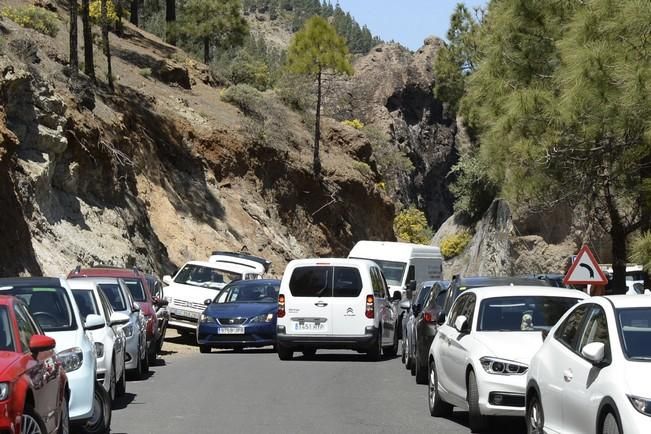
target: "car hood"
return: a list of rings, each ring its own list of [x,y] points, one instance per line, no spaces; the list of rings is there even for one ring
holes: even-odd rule
[[[46,335],[55,339],[56,343],[55,351],[58,353],[65,350],[75,347],[79,347],[83,349],[85,343],[90,342],[90,338],[84,339],[85,331],[79,329],[70,331],[49,332],[45,332]]]
[[[474,338],[485,348],[485,354],[478,355],[479,357],[490,356],[515,361],[529,365],[534,354],[539,350],[543,343],[542,333],[537,331],[531,331],[529,332],[476,332]]]
[[[4,376],[11,376],[11,372],[8,372],[11,368],[23,355],[12,351],[0,351],[0,381],[5,380],[9,381],[15,378],[7,378]]]
[[[178,299],[203,304],[204,301],[208,299],[214,299],[220,291],[216,288],[208,288],[182,284],[174,283],[163,289],[164,296],[168,298]]]
[[[277,311],[277,303],[214,303],[207,307],[204,313],[213,317],[243,317],[250,318],[259,315]]]
[[[651,378],[648,374],[651,367],[651,362],[633,361],[624,361],[625,367],[622,371],[626,386],[626,393],[639,397],[651,400]]]

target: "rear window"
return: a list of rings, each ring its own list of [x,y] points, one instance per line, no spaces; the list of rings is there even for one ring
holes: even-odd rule
[[[99,310],[95,301],[92,291],[88,290],[73,290],[73,295],[78,307],[83,320],[85,321],[88,315],[94,314],[96,315],[100,315]]]
[[[126,285],[127,285],[134,300],[138,302],[147,302],[146,297],[142,283],[138,280],[125,280]]]
[[[295,297],[356,297],[360,295],[363,286],[361,276],[357,268],[349,267],[339,267],[314,266],[310,267],[301,267],[294,269],[290,281],[289,286],[291,294]]]

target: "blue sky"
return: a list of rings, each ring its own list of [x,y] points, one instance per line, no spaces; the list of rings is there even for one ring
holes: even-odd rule
[[[444,38],[448,29],[450,16],[456,5],[461,0],[339,0],[342,9],[349,12],[361,25],[367,25],[372,32],[387,41],[392,40],[399,42],[413,50],[420,48],[424,39],[428,36],[433,35]],[[467,0],[462,2],[471,7],[485,4],[487,0]],[[332,0],[332,4],[336,4],[336,0]]]

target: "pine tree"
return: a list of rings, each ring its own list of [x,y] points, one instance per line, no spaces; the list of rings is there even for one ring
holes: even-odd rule
[[[338,35],[334,27],[323,18],[315,16],[309,19],[302,28],[294,37],[288,50],[288,69],[294,73],[313,77],[317,83],[317,101],[316,108],[313,171],[316,177],[320,175],[321,167],[319,151],[320,137],[320,123],[322,92],[322,84],[325,72],[352,75],[353,71],[352,66],[349,61],[349,53],[344,39]]]
[[[78,20],[77,13],[78,11],[77,0],[69,0],[68,4],[70,21],[69,38],[69,47],[70,69],[71,77],[74,78],[78,75],[79,66],[78,47]]]
[[[90,7],[90,0],[81,0],[82,23],[84,46],[84,73],[92,79],[95,79],[94,65],[93,44],[92,31],[89,11]]]
[[[166,16],[165,15],[166,27],[166,42],[172,45],[176,45],[176,37],[173,27],[176,21],[176,0],[166,0],[166,6],[165,10]]]
[[[101,29],[103,49],[107,62],[107,79],[109,88],[112,92],[114,89],[111,60],[109,37],[109,22],[107,14],[107,0],[101,0]]]

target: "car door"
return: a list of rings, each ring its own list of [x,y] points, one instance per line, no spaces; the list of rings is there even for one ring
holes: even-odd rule
[[[466,370],[469,353],[468,347],[470,342],[473,338],[470,330],[473,321],[476,302],[476,298],[475,294],[469,294],[465,297],[467,299],[458,315],[467,317],[468,331],[460,332],[454,328],[454,323],[450,324],[452,327],[448,351],[450,363],[448,370],[450,377],[452,392],[460,398],[466,398]]]
[[[557,432],[565,432],[563,419],[564,415],[564,393],[568,384],[565,378],[566,371],[571,368],[573,360],[576,356],[575,351],[576,345],[584,322],[591,305],[584,304],[577,307],[569,314],[550,339],[549,346],[545,345],[544,350],[544,363],[541,363],[537,380],[538,386],[540,390],[545,422],[545,426]]]
[[[99,304],[107,321],[110,336],[113,340],[113,347],[115,354],[115,358],[113,362],[115,364],[115,372],[118,380],[121,376],[123,371],[126,343],[125,333],[122,329],[123,325],[110,325],[110,319],[114,311],[105,295],[102,291],[97,291],[96,294],[100,297]]]
[[[453,382],[454,374],[452,352],[452,341],[458,337],[458,333],[454,328],[454,322],[460,314],[469,298],[465,295],[457,299],[455,304],[453,304],[450,314],[446,322],[438,330],[436,339],[438,350],[434,352],[438,378],[441,387],[449,393],[458,396],[459,391],[458,384],[456,387]]]
[[[332,327],[331,330],[333,335],[340,336],[361,336],[365,334],[365,328],[367,321],[365,314],[365,301],[366,295],[370,294],[373,289],[371,278],[366,269],[350,266],[334,266],[332,274],[332,296],[329,301],[331,308]]]
[[[287,334],[304,335],[325,336],[333,334],[334,321],[332,319],[332,289],[334,268],[331,264],[300,265],[292,270],[289,282],[289,294],[286,294],[286,309],[288,320]]]
[[[27,372],[31,380],[34,397],[34,407],[38,414],[42,417],[48,431],[53,431],[57,424],[56,414],[58,414],[57,407],[59,400],[59,368],[55,362],[54,357],[54,350],[39,353],[37,359],[29,356],[30,360],[27,365]],[[30,354],[29,343],[32,336],[38,334],[43,334],[36,323],[32,319],[27,310],[21,303],[16,303],[14,309],[18,327],[19,337],[24,354]]]
[[[565,374],[566,387],[563,394],[563,431],[570,433],[583,433],[596,422],[597,408],[603,396],[598,390],[598,380],[611,368],[607,362],[611,360],[610,349],[610,339],[608,329],[608,321],[604,309],[595,303],[588,312],[573,355],[568,362]],[[605,347],[604,367],[596,367],[582,356],[581,351],[587,345],[596,342],[604,343]]]
[[[392,345],[394,340],[394,335],[397,331],[398,313],[399,306],[390,299],[391,295],[384,276],[380,268],[374,267],[379,289],[378,295],[381,303],[379,305],[381,310],[380,314],[383,324],[382,323],[384,339],[383,340],[385,345]]]

